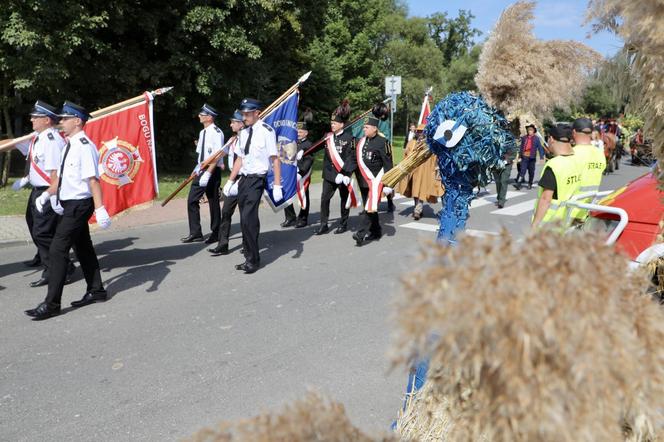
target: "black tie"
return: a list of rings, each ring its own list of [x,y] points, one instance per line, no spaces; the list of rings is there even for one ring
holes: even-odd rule
[[[206,132],[204,129],[203,134],[203,136],[199,158],[199,163],[202,163],[204,159],[205,143],[205,138]]]
[[[71,145],[69,141],[66,146],[64,155],[62,160],[59,177],[57,191],[57,200],[59,203],[60,199],[60,192],[62,184],[63,174],[65,162]]]
[[[245,156],[248,155],[249,152],[251,139],[253,134],[253,127],[249,127],[249,133],[246,144],[245,144],[244,148],[244,152]]]
[[[38,140],[38,136],[35,136],[31,142],[27,157],[26,158],[26,163],[24,173],[23,177],[24,176],[28,176],[30,171],[31,164],[32,158],[32,149],[33,151],[35,145]]]

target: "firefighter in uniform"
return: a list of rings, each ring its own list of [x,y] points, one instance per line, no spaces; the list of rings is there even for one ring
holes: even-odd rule
[[[297,145],[297,162],[298,174],[300,178],[300,186],[306,186],[304,193],[304,207],[301,208],[299,213],[296,218],[294,206],[292,204],[284,209],[285,217],[285,221],[281,223],[281,227],[289,227],[294,225],[297,229],[308,225],[308,217],[310,205],[309,190],[308,185],[305,184],[304,180],[310,172],[314,161],[312,155],[302,156],[312,145],[311,141],[307,140],[308,134],[307,122],[301,121],[297,123],[298,140]]]
[[[222,148],[224,144],[224,135],[221,129],[215,125],[214,120],[218,115],[217,111],[205,103],[198,114],[199,120],[203,127],[199,135],[196,152],[198,156],[198,163],[192,174],[197,174],[191,185],[187,203],[189,228],[189,236],[180,239],[184,243],[200,242],[204,240],[200,222],[200,200],[204,193],[207,197],[210,213],[210,223],[211,233],[204,243],[210,244],[219,241],[219,232],[221,221],[221,211],[219,201],[219,189],[221,181],[221,171],[216,162],[209,165],[205,170],[201,170],[203,162]]]
[[[352,129],[346,126],[351,111],[348,101],[344,100],[331,116],[331,128],[332,132],[326,142],[322,176],[322,191],[321,196],[320,225],[314,234],[321,235],[330,231],[328,226],[330,201],[338,188],[341,200],[340,208],[341,218],[334,234],[340,234],[346,232],[350,209],[348,205],[350,176],[355,168],[355,141],[352,134]]]
[[[367,242],[381,239],[382,231],[379,220],[378,207],[382,193],[387,196],[393,193],[393,189],[382,185],[380,179],[384,173],[390,170],[393,166],[390,154],[391,150],[389,141],[378,132],[379,119],[374,116],[366,118],[364,126],[365,137],[356,144],[357,156],[357,167],[361,177],[359,185],[365,207],[360,228],[353,236],[357,246],[361,246]]]
[[[579,202],[586,203],[591,203],[594,197],[594,193],[598,193],[606,164],[606,159],[603,151],[598,149],[591,144],[592,141],[591,136],[593,128],[592,120],[586,118],[578,118],[573,123],[573,138],[575,143],[574,150],[578,161],[582,164],[583,170],[582,177],[582,181],[576,195],[591,193],[591,196],[578,199]],[[584,209],[574,208],[571,212],[571,216],[575,224],[582,224],[588,216],[588,211]]]
[[[49,267],[49,249],[58,221],[58,216],[52,209],[49,201],[39,207],[34,204],[39,196],[49,188],[52,182],[57,181],[57,170],[60,164],[61,155],[66,142],[55,126],[59,120],[58,112],[55,108],[44,102],[37,100],[30,115],[34,133],[31,139],[26,160],[26,175],[14,184],[13,189],[18,190],[28,184],[32,187],[26,210],[26,220],[30,234],[39,252],[33,261],[40,263],[44,268],[40,279],[31,283],[30,287],[38,287],[48,284]],[[72,274],[74,269],[73,264],[68,263],[68,277]]]
[[[237,190],[232,195],[228,196],[224,195],[223,204],[221,211],[221,222],[219,236],[219,242],[216,247],[208,249],[212,256],[217,256],[229,254],[229,240],[232,217],[238,205]],[[240,111],[236,110],[230,120],[230,127],[236,137],[244,127],[243,118]],[[234,150],[237,143],[237,137],[233,143],[229,146],[228,161],[229,170],[233,169],[235,159]],[[219,164],[220,166],[223,165],[224,158],[221,158]]]
[[[572,129],[566,125],[558,125],[551,128],[549,132],[549,149],[554,156],[545,163],[538,185],[539,185],[538,197],[532,221],[532,228],[536,229],[542,224],[555,222],[560,223],[566,223],[568,209],[563,203],[571,198],[578,190],[582,181],[582,168],[577,156],[570,143],[572,138]]]
[[[231,196],[237,188],[238,203],[240,211],[242,233],[245,249],[245,262],[235,266],[236,270],[241,270],[248,274],[254,273],[260,266],[259,245],[258,241],[260,232],[259,205],[263,193],[267,185],[267,174],[271,165],[274,173],[274,182],[272,194],[276,203],[283,199],[283,192],[281,184],[280,163],[276,142],[276,135],[273,129],[259,118],[260,103],[256,100],[251,98],[244,98],[241,103],[239,109],[242,114],[245,127],[240,133],[234,151],[236,159],[228,180],[223,189],[224,195]],[[239,181],[235,187],[238,176]]]
[[[79,260],[87,285],[86,291],[82,299],[71,303],[76,308],[92,303],[106,300],[107,294],[102,284],[98,260],[90,236],[88,221],[94,212],[99,227],[106,228],[110,226],[111,220],[103,204],[101,186],[99,182],[98,153],[96,146],[86,135],[83,128],[90,115],[85,109],[65,100],[60,116],[62,129],[68,138],[58,171],[58,179],[53,181],[47,190],[38,197],[34,204],[43,206],[50,202],[52,209],[61,215],[49,251],[49,279],[46,299],[37,308],[25,311],[27,315],[39,320],[48,318],[60,314],[61,299],[66,277],[69,251],[73,247]]]

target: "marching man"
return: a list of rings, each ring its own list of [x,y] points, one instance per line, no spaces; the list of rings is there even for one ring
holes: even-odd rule
[[[219,232],[221,221],[221,211],[219,201],[219,188],[221,181],[221,172],[215,161],[204,170],[200,169],[206,159],[212,156],[224,146],[224,135],[221,129],[215,125],[214,120],[218,115],[217,111],[205,103],[198,114],[200,122],[203,126],[197,144],[198,163],[193,173],[197,175],[191,185],[187,203],[189,227],[189,236],[180,239],[184,243],[200,242],[204,241],[200,221],[200,205],[199,201],[204,193],[207,197],[211,218],[210,222],[211,232],[205,243],[210,244],[219,241]]]
[[[366,119],[363,130],[365,135],[356,145],[356,155],[357,167],[362,178],[359,183],[360,189],[365,206],[365,212],[359,230],[352,236],[358,247],[369,241],[378,240],[382,237],[382,231],[379,220],[378,207],[382,194],[389,195],[393,193],[392,189],[383,185],[381,181],[383,174],[392,168],[391,156],[387,153],[391,150],[388,140],[380,134],[378,130],[379,120],[374,115]]]
[[[86,291],[82,299],[71,303],[72,307],[80,307],[92,303],[106,300],[107,294],[102,284],[98,260],[90,236],[88,221],[94,212],[99,227],[106,228],[110,226],[111,220],[103,204],[101,186],[99,182],[98,159],[98,150],[82,129],[89,117],[88,112],[81,106],[65,101],[60,115],[62,128],[68,140],[61,159],[57,180],[52,180],[51,185],[35,201],[36,209],[41,210],[49,201],[53,210],[61,216],[49,249],[49,273],[48,288],[46,300],[33,309],[24,312],[39,321],[60,314],[61,299],[67,271],[69,252],[73,245],[79,260],[87,285]]]

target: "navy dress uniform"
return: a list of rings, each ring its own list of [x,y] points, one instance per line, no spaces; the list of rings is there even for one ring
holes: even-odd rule
[[[50,200],[38,210],[35,204],[36,200],[51,186],[52,174],[59,168],[62,151],[67,142],[54,126],[59,120],[58,111],[48,103],[38,100],[30,114],[34,132],[29,144],[26,160],[26,172],[24,177],[13,186],[15,190],[29,184],[32,188],[29,198],[25,216],[29,231],[38,251],[38,260],[44,268],[39,280],[30,283],[31,288],[48,284],[49,266],[49,249],[58,221],[58,216],[51,207]]]
[[[308,223],[308,219],[310,204],[309,188],[307,186],[304,195],[304,207],[300,209],[299,213],[296,217],[294,206],[292,204],[284,209],[285,217],[285,221],[280,225],[283,227],[289,227],[293,225],[297,228],[305,227]],[[312,147],[312,142],[305,137],[303,138],[298,138],[297,145],[297,162],[298,174],[302,180],[305,176],[310,172],[314,162],[314,158],[310,155],[304,156],[303,154]],[[297,122],[298,133],[308,134],[307,123],[303,121]]]
[[[237,191],[230,195],[224,195],[223,200],[223,204],[221,210],[221,220],[219,236],[219,242],[217,246],[207,250],[214,256],[225,255],[229,253],[229,240],[232,217],[238,205],[238,200]],[[239,110],[236,110],[231,118],[231,127],[237,129],[236,136],[243,127],[243,120],[242,115]],[[237,138],[229,148],[227,158],[229,170],[232,170],[234,164],[235,158],[234,150],[238,142]],[[223,157],[220,162],[224,161]]]
[[[278,158],[275,132],[269,125],[253,116],[260,108],[259,101],[246,97],[241,103],[239,110],[244,113],[249,113],[249,116],[244,115],[244,122],[247,127],[240,132],[234,153],[240,161],[236,161],[228,181],[224,187],[224,195],[230,195],[235,184],[236,172],[239,176],[239,181],[237,186],[238,202],[240,210],[242,234],[245,248],[245,262],[236,266],[236,270],[242,270],[246,273],[254,273],[260,265],[259,246],[258,240],[260,232],[259,209],[260,200],[267,185],[267,175],[271,162]],[[273,193],[274,200],[278,201],[282,199],[282,190],[281,185],[276,183],[280,181],[279,171],[275,170],[275,182]]]
[[[320,225],[315,235],[322,235],[329,231],[328,223],[330,208],[330,200],[338,188],[341,201],[340,208],[341,218],[335,233],[339,234],[346,231],[350,210],[346,204],[349,197],[348,183],[355,168],[355,141],[350,127],[344,127],[332,134],[325,152],[322,176],[322,190],[321,194]],[[331,119],[332,123],[346,124],[350,115],[350,108],[344,109],[342,104],[332,115]]]
[[[214,155],[224,147],[224,135],[221,129],[215,125],[213,121],[218,115],[215,109],[205,103],[199,113],[199,117],[212,117],[200,120],[205,125],[199,134],[196,151],[198,158],[198,162],[194,172],[197,176],[192,182],[187,203],[189,230],[189,235],[180,240],[184,243],[199,242],[203,240],[200,218],[200,200],[204,194],[207,196],[210,214],[210,222],[211,234],[205,242],[210,243],[219,241],[219,231],[221,223],[221,211],[219,202],[220,196],[219,189],[221,182],[221,169],[215,166],[211,173],[209,170],[201,170],[202,165],[209,157]]]
[[[69,251],[73,247],[79,260],[87,285],[86,292],[81,300],[72,302],[71,306],[78,307],[100,301],[106,300],[107,294],[102,283],[98,259],[91,240],[88,222],[94,212],[98,224],[103,228],[110,227],[110,218],[102,202],[101,188],[99,183],[98,156],[97,148],[84,132],[83,127],[90,115],[81,106],[65,101],[60,115],[64,131],[68,138],[68,142],[63,152],[58,170],[58,179],[57,186],[51,185],[48,192],[51,206],[62,213],[50,246],[49,255],[50,272],[46,300],[35,309],[27,310],[26,314],[37,319],[44,319],[59,314],[62,294],[66,276]]]
[[[362,245],[366,242],[381,239],[382,231],[377,210],[377,205],[380,195],[377,189],[371,189],[375,186],[379,186],[379,183],[369,183],[363,174],[370,172],[375,178],[382,171],[387,173],[393,166],[392,159],[389,153],[391,149],[389,141],[377,131],[379,120],[374,117],[368,117],[364,125],[376,128],[375,135],[366,137],[361,147],[358,143],[357,162],[358,171],[366,168],[365,173],[361,173],[359,185],[362,198],[365,203],[365,209],[359,230],[352,236],[358,246]],[[388,195],[392,194],[392,188],[383,187],[383,194]],[[375,205],[375,209],[368,207],[372,201]]]

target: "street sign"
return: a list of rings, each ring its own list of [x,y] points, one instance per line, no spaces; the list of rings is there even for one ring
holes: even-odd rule
[[[401,76],[389,76],[385,78],[385,96],[400,95],[401,93]]]

